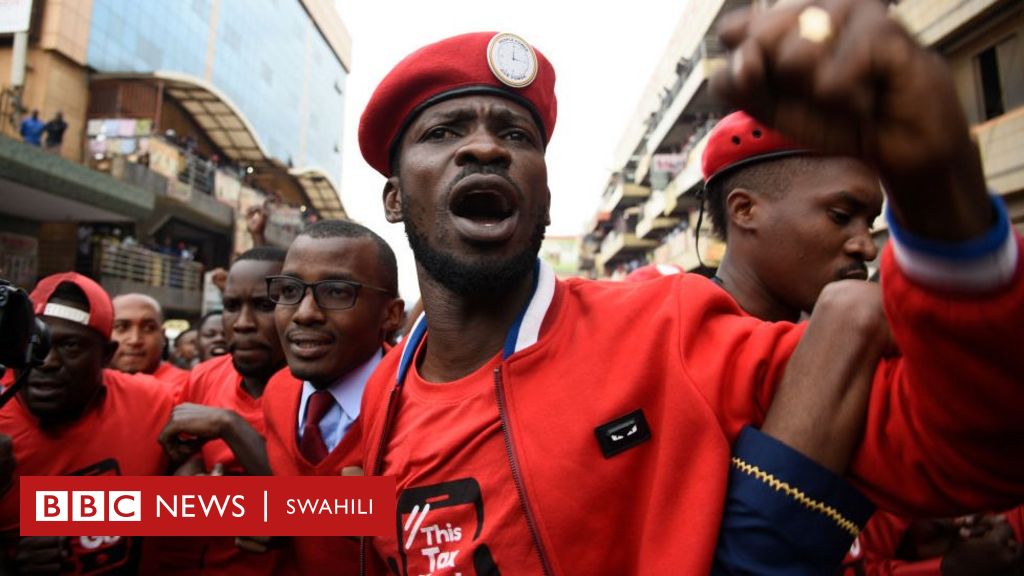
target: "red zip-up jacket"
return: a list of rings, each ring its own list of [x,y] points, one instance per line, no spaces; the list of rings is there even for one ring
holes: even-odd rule
[[[275,476],[339,476],[344,467],[361,465],[360,451],[361,439],[361,417],[355,420],[339,444],[318,464],[309,463],[299,450],[297,434],[298,409],[301,397],[303,382],[292,375],[289,368],[285,367],[276,373],[267,384],[262,398],[265,420],[265,435],[268,460]],[[358,540],[346,537],[290,537],[286,545],[286,565],[290,573],[309,574],[330,570],[338,574],[355,574],[359,569],[360,558]],[[370,574],[385,573],[380,564],[369,563]]]
[[[765,323],[743,314],[729,295],[701,276],[684,275],[632,284],[597,283],[576,279],[556,281],[549,266],[539,263],[530,302],[510,330],[495,387],[516,490],[506,496],[520,499],[547,574],[709,574],[730,470],[730,445],[744,424],[759,424],[803,329],[789,323]],[[1024,399],[1024,355],[1018,350],[1024,334],[1024,273],[1019,261],[1007,288],[981,298],[928,291],[905,277],[887,249],[882,262],[886,311],[903,357],[880,363],[870,397],[865,434],[850,469],[858,488],[881,506],[935,517],[979,509],[1008,508],[1024,497],[1024,423],[1018,417]],[[389,425],[400,405],[401,387],[410,354],[426,331],[422,320],[402,346],[386,357],[367,385],[362,406],[364,466],[378,474]],[[617,425],[631,414],[640,432],[610,451],[607,424]]]

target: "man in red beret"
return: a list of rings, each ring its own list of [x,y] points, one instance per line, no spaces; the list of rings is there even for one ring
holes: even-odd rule
[[[50,331],[51,349],[41,365],[29,369],[25,386],[0,412],[0,432],[11,436],[16,464],[13,487],[0,498],[0,533],[3,543],[0,571],[10,566],[17,573],[91,573],[115,569],[131,573],[137,568],[139,539],[114,536],[19,537],[19,477],[46,475],[158,475],[167,472],[168,460],[156,439],[174,404],[173,388],[150,376],[105,369],[117,346],[111,339],[113,316],[112,302],[101,286],[85,276],[71,272],[44,277],[30,295],[36,311]],[[124,442],[125,434],[131,434],[132,442]]]
[[[728,246],[714,280],[722,285],[748,314],[767,320],[797,322],[802,312],[810,312],[825,285],[838,279],[868,279],[866,263],[875,259],[878,252],[871,235],[872,225],[881,212],[883,196],[877,171],[855,157],[817,154],[805,146],[797,144],[741,110],[724,117],[711,132],[702,160],[708,211],[717,234]]]
[[[819,325],[807,329],[821,335],[803,355],[818,354],[817,361],[800,365],[814,378],[792,378],[795,371],[792,361],[760,432],[778,438],[825,466],[819,467],[780,446],[771,447],[775,461],[765,465],[765,439],[751,429],[734,450],[733,458],[751,459],[756,453],[762,467],[786,468],[786,474],[821,479],[840,492],[848,492],[845,483],[827,473],[844,470],[862,425],[868,380],[859,377],[874,368],[880,348],[878,334],[886,321],[871,285],[837,285],[836,281],[867,278],[865,263],[877,255],[870,230],[883,205],[878,173],[854,157],[823,156],[795,143],[743,112],[734,112],[719,122],[712,132],[702,159],[709,211],[717,233],[729,248],[714,278],[746,312],[763,319],[796,321],[813,308]],[[810,573],[832,573],[838,568],[838,558],[858,534],[822,528],[814,540],[797,540],[803,548],[796,553],[785,544],[801,521],[800,510],[770,504],[770,500],[788,498],[778,492],[748,490],[743,475],[734,473],[719,541],[718,559],[744,568],[740,572],[763,574],[799,574],[802,566],[812,566]],[[871,517],[843,565],[852,574],[915,570],[938,575],[942,555],[912,564],[895,558],[911,521],[882,512]],[[945,561],[951,575],[956,564],[977,555],[1001,572],[1020,561],[1020,552],[1009,523],[999,518],[983,519],[992,529],[976,529],[969,538],[958,535],[952,521],[927,523],[947,526],[956,541]],[[976,563],[968,560],[967,574],[983,573]],[[832,285],[822,304],[817,305],[826,285]],[[737,514],[736,510],[756,510],[756,515]],[[1020,509],[1005,517],[1020,519]],[[651,274],[649,265],[634,272]],[[934,541],[946,537],[936,531]]]
[[[707,201],[716,233],[727,242],[726,255],[713,278],[746,313],[763,320],[796,322],[813,308],[814,317],[792,358],[760,430],[746,427],[733,447],[732,462],[743,464],[732,471],[716,553],[716,570],[726,573],[786,574],[822,574],[835,572],[858,532],[849,526],[863,526],[874,508],[841,478],[859,438],[874,369],[890,340],[878,286],[849,280],[867,280],[866,262],[878,256],[869,230],[882,208],[882,193],[877,173],[856,158],[820,155],[794,142],[740,110],[721,119],[712,132],[702,158]],[[817,522],[822,516],[744,472],[753,466],[776,477],[799,478],[801,491],[821,502],[843,502],[834,506],[851,523]]]
[[[371,542],[396,573],[506,569],[526,573],[709,573],[731,460],[729,446],[746,423],[758,424],[805,327],[766,323],[743,314],[731,298],[707,279],[683,274],[629,285],[556,280],[550,268],[536,260],[549,202],[544,153],[555,122],[554,71],[536,49],[514,35],[485,33],[455,37],[427,46],[399,63],[371,98],[359,128],[363,157],[387,178],[383,198],[388,220],[404,223],[417,260],[425,317],[368,382],[362,408],[364,463],[372,474],[395,475],[399,491],[395,534]],[[732,20],[722,39],[737,52],[715,84],[724,96],[795,140],[827,154],[856,155],[876,168],[892,193],[890,218],[895,240],[883,260],[886,304],[903,357],[882,362],[876,374],[864,437],[849,470],[858,487],[879,504],[933,512],[1006,504],[1024,497],[1021,447],[1004,442],[1023,433],[1014,408],[1024,401],[1024,361],[1014,347],[1024,324],[1024,274],[1018,258],[1019,242],[1000,203],[987,197],[983,176],[947,71],[938,58],[919,47],[879,4],[841,0],[824,7],[801,1]],[[798,482],[750,472],[764,484],[799,489]],[[833,507],[822,506],[821,521],[852,524]],[[908,477],[922,481],[916,494],[903,491]],[[805,12],[817,25],[798,26]]]

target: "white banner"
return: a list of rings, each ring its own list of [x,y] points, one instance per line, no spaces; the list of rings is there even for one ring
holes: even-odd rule
[[[0,34],[23,32],[29,31],[32,0],[0,0]]]

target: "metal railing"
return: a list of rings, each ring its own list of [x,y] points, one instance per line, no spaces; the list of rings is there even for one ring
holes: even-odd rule
[[[103,276],[122,279],[157,287],[164,287],[197,291],[201,289],[203,267],[200,263],[184,260],[180,257],[162,254],[137,245],[125,245],[112,240],[102,240],[99,256],[99,273]]]
[[[181,156],[185,166],[178,172],[178,181],[189,185],[194,190],[212,196],[214,192],[214,177],[216,169],[216,165],[186,150]]]

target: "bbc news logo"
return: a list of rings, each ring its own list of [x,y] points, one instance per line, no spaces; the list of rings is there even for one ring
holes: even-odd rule
[[[74,536],[105,533],[126,536],[230,536],[240,534],[260,536],[384,536],[394,521],[396,488],[394,477],[231,477],[27,476],[20,479],[20,531],[22,536]]]
[[[103,491],[89,490],[87,491],[36,491],[35,521],[40,522],[142,522],[141,510],[142,491]]]

